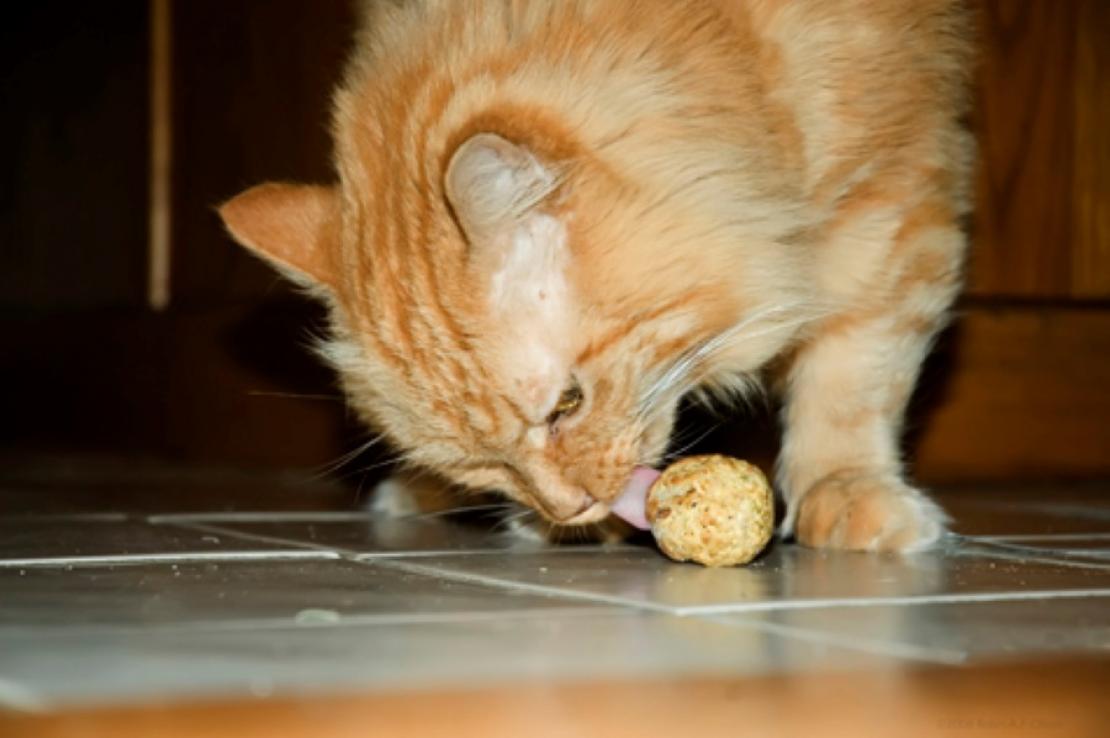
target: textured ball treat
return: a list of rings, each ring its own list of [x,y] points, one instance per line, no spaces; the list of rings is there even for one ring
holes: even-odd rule
[[[719,455],[686,457],[667,468],[648,491],[646,515],[657,543],[667,556],[677,561],[691,560],[707,566],[731,566],[748,563],[765,547],[772,535],[774,514],[771,488],[760,470],[746,462]]]

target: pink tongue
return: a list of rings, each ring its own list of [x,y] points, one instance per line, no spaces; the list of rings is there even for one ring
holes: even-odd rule
[[[648,490],[655,480],[660,476],[660,472],[646,467],[636,467],[620,497],[610,505],[611,512],[624,520],[631,525],[642,530],[646,530],[650,527],[645,514],[646,499]]]

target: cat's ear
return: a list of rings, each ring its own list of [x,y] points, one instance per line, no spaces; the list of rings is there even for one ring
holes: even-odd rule
[[[447,196],[471,244],[483,243],[511,233],[520,220],[551,194],[557,183],[556,176],[527,149],[492,133],[479,133],[462,143],[452,156],[445,177]]]
[[[250,188],[219,207],[219,214],[234,239],[283,271],[295,280],[331,287],[335,278],[331,257],[330,239],[335,227],[338,197],[333,187],[269,183]]]

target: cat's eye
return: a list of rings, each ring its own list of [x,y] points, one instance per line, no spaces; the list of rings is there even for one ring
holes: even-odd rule
[[[573,413],[578,410],[583,400],[583,391],[577,382],[573,382],[560,396],[554,408],[547,418],[547,424],[552,425],[560,419]]]

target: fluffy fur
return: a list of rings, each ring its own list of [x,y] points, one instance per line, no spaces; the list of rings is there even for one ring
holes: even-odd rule
[[[965,13],[958,0],[405,0],[366,4],[365,23],[334,105],[336,184],[326,187],[263,184],[226,204],[221,211],[233,236],[315,290],[331,307],[334,329],[327,351],[355,408],[413,462],[471,490],[496,489],[563,525],[602,520],[636,465],[652,465],[664,452],[681,396],[699,390],[727,401],[770,372],[784,395],[785,442],[777,481],[788,508],[786,527],[805,544],[858,549],[913,549],[936,540],[944,522],[938,509],[903,480],[898,450],[899,423],[923,359],[956,294],[966,243],[957,222],[968,211],[971,140],[959,123],[967,108],[968,37]]]

